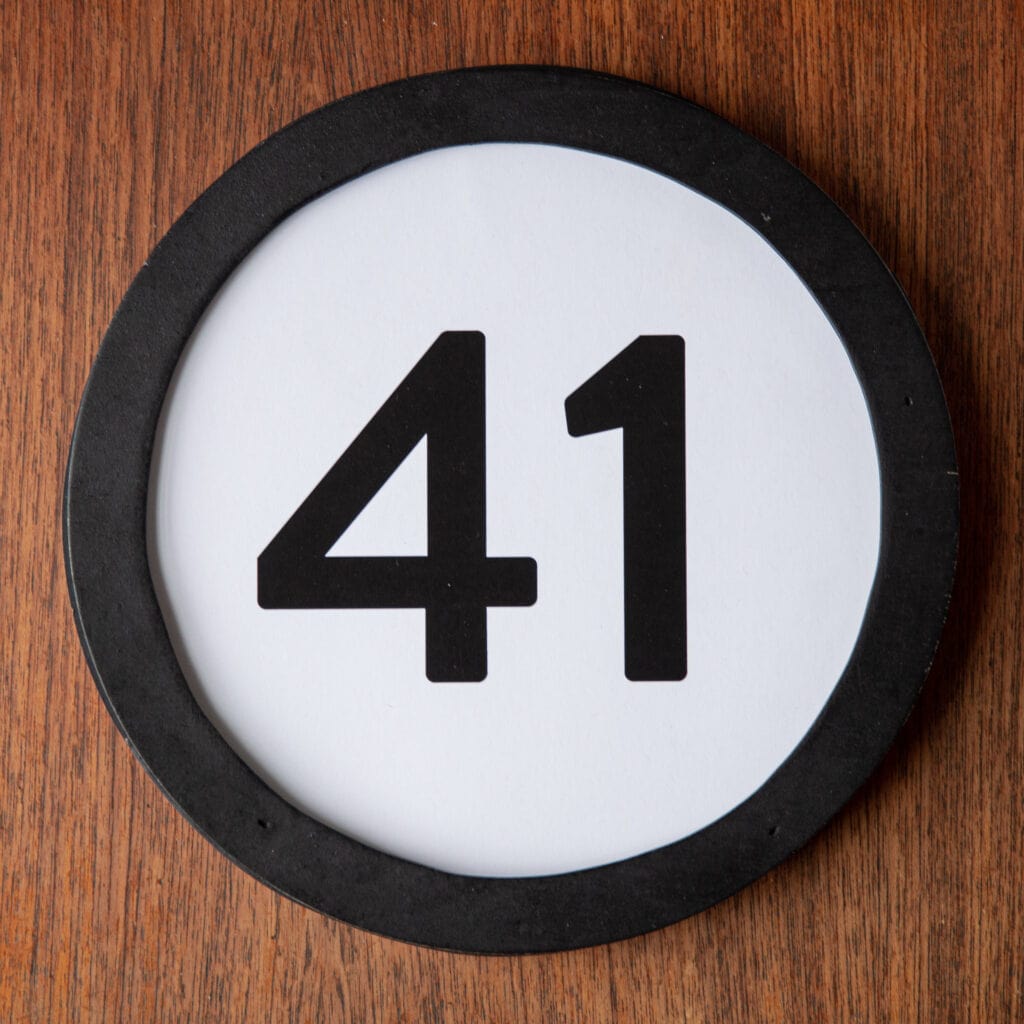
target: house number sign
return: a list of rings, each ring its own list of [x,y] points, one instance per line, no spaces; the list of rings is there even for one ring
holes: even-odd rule
[[[731,895],[799,848],[839,810],[884,755],[926,678],[952,587],[958,517],[956,460],[942,389],[926,345],[899,286],[851,221],[786,160],[702,108],[637,83],[567,68],[509,67],[449,72],[391,84],[330,104],[270,137],[217,180],[165,235],[129,289],[104,339],[82,400],[68,465],[64,526],[68,578],[82,643],[103,699],[135,753],[181,812],[239,866],[293,899],[354,925],[414,943],[484,953],[545,952],[611,941],[667,925]]]

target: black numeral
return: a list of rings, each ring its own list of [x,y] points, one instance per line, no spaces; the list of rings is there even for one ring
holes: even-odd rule
[[[536,563],[531,558],[490,558],[486,555],[484,337],[479,332],[446,332],[440,336],[264,550],[258,560],[258,603],[264,608],[424,608],[426,615],[426,676],[432,681],[481,681],[487,674],[487,608],[491,606],[530,606],[536,601]],[[329,550],[425,434],[427,438],[428,553],[426,557],[326,557]]]
[[[625,675],[632,680],[681,680],[686,674],[685,496],[684,341],[678,336],[640,336],[565,400],[568,431],[574,437],[622,428],[623,466],[625,639]]]
[[[426,617],[426,676],[432,681],[480,681],[487,674],[487,607],[528,606],[536,601],[536,564],[532,558],[488,558],[486,551],[484,336],[477,332],[446,332],[439,337],[264,550],[258,560],[258,603],[266,609],[343,608],[425,608]],[[640,336],[565,400],[569,434],[579,436],[615,429],[623,430],[625,673],[630,680],[682,680],[687,671],[686,616],[684,342],[679,336]],[[427,438],[428,554],[424,557],[330,557],[326,554],[423,437]]]

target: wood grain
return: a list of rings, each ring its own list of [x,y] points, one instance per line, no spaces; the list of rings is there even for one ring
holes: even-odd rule
[[[1024,1021],[1024,708],[1022,704],[1024,281],[1022,9],[1011,0],[986,5],[789,2],[507,1],[498,4],[282,3],[267,12],[227,3],[26,3],[0,3],[0,395],[0,707],[0,1020],[17,1022],[100,1021]],[[782,151],[842,204],[893,268],[919,314],[946,384],[961,457],[964,523],[958,583],[944,644],[920,705],[875,779],[816,841],[769,876],[707,913],[636,941],[561,955],[501,959],[450,955],[394,943],[322,918],[275,895],[232,866],[186,825],[137,764],[100,703],[74,634],[62,568],[59,523],[62,477],[76,404],[107,321],[147,252],[189,202],[243,152],[298,115],[341,95],[405,75],[456,66],[508,62],[566,63],[632,76],[701,102]]]

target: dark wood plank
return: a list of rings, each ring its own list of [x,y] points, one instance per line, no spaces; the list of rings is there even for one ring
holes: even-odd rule
[[[1024,279],[1021,14],[1013,0],[986,5],[783,2],[762,4],[512,0],[498,5],[281,2],[263,14],[253,4],[40,4],[10,0],[0,15],[0,580],[0,731],[0,1019],[14,1021],[612,1021],[1024,1021],[1024,708],[1022,702]],[[959,443],[964,523],[959,581],[946,638],[923,699],[884,766],[851,806],[807,849],[746,891],[699,917],[635,941],[558,956],[500,959],[448,955],[389,942],[322,918],[274,895],[228,863],[185,825],[131,756],[100,703],[76,640],[65,591],[58,526],[61,482],[76,404],[105,325],[147,251],[199,191],[267,133],[328,100],[408,73],[495,62],[571,63],[636,77],[703,103],[781,150],[842,203],[889,262],[919,313],[944,377]]]

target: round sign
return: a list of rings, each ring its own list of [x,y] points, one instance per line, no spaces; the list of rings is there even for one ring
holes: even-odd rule
[[[68,573],[80,634],[102,695],[136,753],[187,818],[239,865],[294,899],[362,927],[420,943],[480,952],[539,952],[609,941],[665,925],[726,897],[799,847],[839,809],[885,753],[925,677],[945,615],[956,551],[957,475],[948,418],[934,366],[903,294],[865,240],[829,200],[783,159],[701,108],[632,82],[567,69],[497,68],[431,75],[366,92],[320,110],[276,134],[234,166],[177,221],[132,285],[106,336],[83,400],[69,462],[64,523]]]

